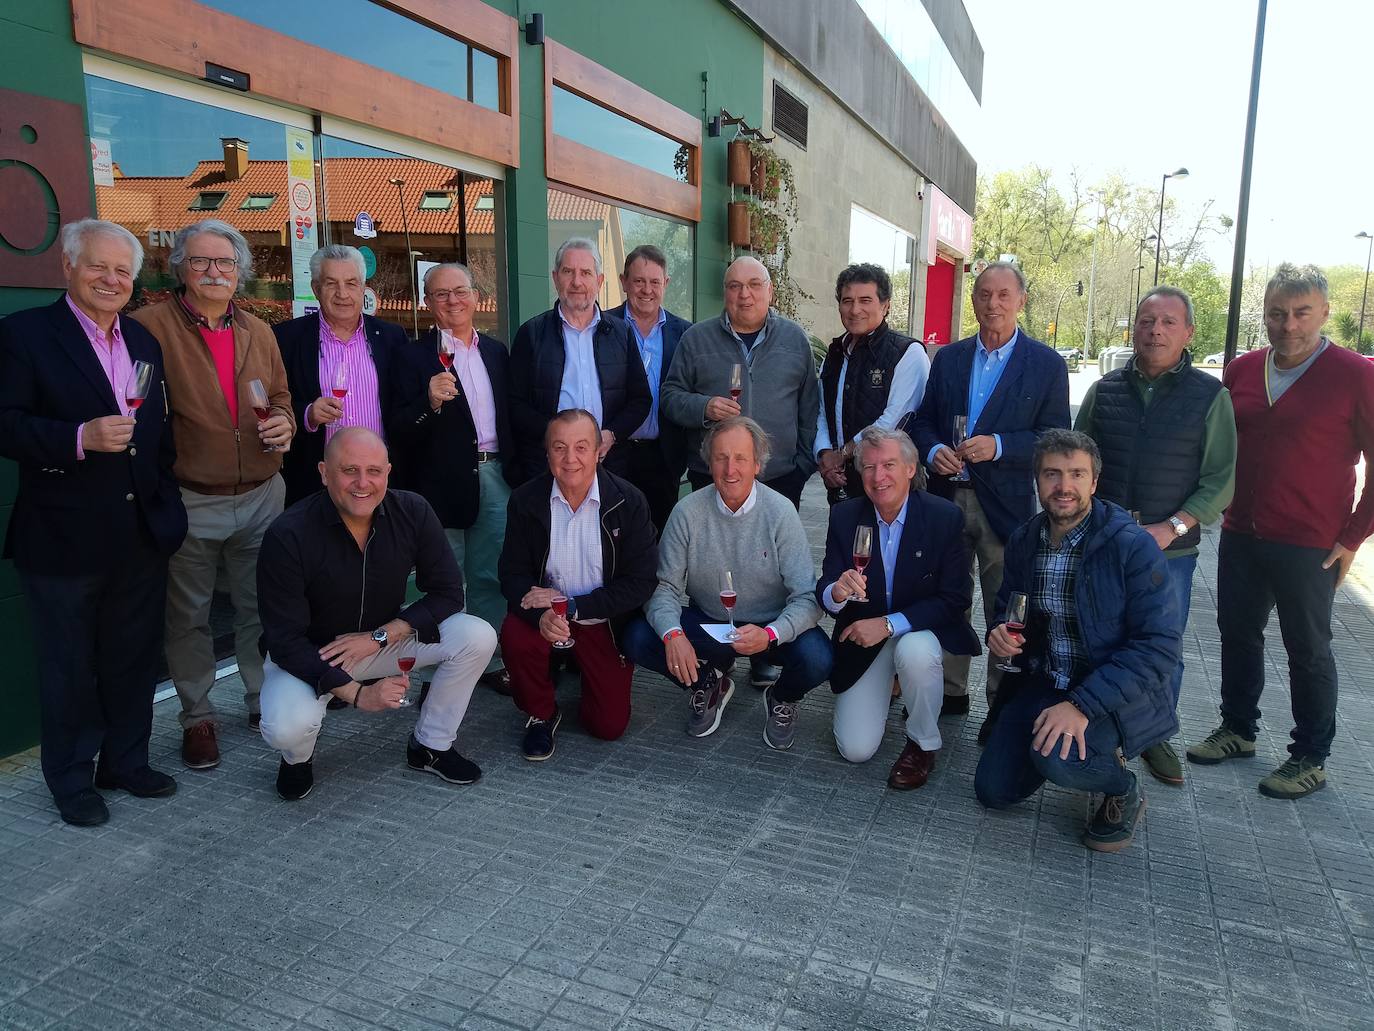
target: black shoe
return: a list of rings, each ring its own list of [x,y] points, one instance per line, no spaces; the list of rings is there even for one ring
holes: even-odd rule
[[[349,707],[349,703],[335,696],[334,695],[327,704],[327,710],[337,710],[344,709]]]
[[[116,776],[97,770],[94,780],[95,787],[104,790],[124,790],[138,798],[152,798],[169,797],[177,792],[177,782],[172,776],[155,770],[148,766],[143,766],[122,776]]]
[[[980,746],[985,746],[989,740],[993,724],[992,716],[986,717],[981,725],[977,735],[977,744]]]
[[[256,731],[260,731],[261,717],[261,713],[250,713],[248,716],[248,724],[251,730]]]
[[[527,721],[522,746],[524,756],[528,761],[541,762],[550,758],[555,750],[555,734],[561,722],[561,713],[556,709],[551,719],[545,720],[529,717]]]
[[[298,764],[290,764],[283,758],[280,762],[277,778],[276,789],[280,797],[287,801],[297,801],[307,796],[313,788],[313,767],[310,759]]]
[[[407,747],[407,764],[410,769],[420,772],[431,772],[449,783],[463,785],[475,783],[481,776],[481,770],[477,765],[464,757],[452,747],[440,753],[422,745],[411,734]]]
[[[109,812],[106,803],[94,789],[84,789],[67,798],[54,800],[63,821],[74,826],[89,827],[101,825],[109,820]]]
[[[484,674],[478,678],[478,684],[486,687],[498,694],[507,697],[513,697],[510,673],[506,668],[500,668]]]
[[[969,711],[970,706],[969,695],[943,695],[940,716],[953,716],[966,715]]]

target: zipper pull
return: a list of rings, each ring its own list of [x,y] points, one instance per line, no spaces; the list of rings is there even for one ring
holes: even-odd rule
[[[241,439],[240,430],[238,427],[235,427],[234,432],[235,437],[236,445],[241,443]]]

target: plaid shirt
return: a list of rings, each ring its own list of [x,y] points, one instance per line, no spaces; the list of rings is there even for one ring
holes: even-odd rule
[[[1083,641],[1076,610],[1075,588],[1090,519],[1089,515],[1066,535],[1056,548],[1050,541],[1048,520],[1041,530],[1035,560],[1035,578],[1032,605],[1046,616],[1048,672],[1059,690],[1067,690],[1082,679],[1089,670],[1089,656]]]

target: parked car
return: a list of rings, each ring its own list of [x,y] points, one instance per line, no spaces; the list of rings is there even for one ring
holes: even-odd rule
[[[1221,367],[1224,363],[1225,355],[1224,351],[1207,355],[1203,360],[1201,364],[1208,367]]]
[[[1082,357],[1082,351],[1078,348],[1065,348],[1056,350],[1065,361],[1069,371],[1078,371]]]

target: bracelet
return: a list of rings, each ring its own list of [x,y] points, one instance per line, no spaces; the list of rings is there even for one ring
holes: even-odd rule
[[[362,690],[364,689],[365,685],[359,684],[358,688],[352,701],[353,707],[358,708]]]
[[[685,636],[684,631],[680,628],[675,628],[664,635],[663,642],[665,645],[670,641],[679,636]]]

